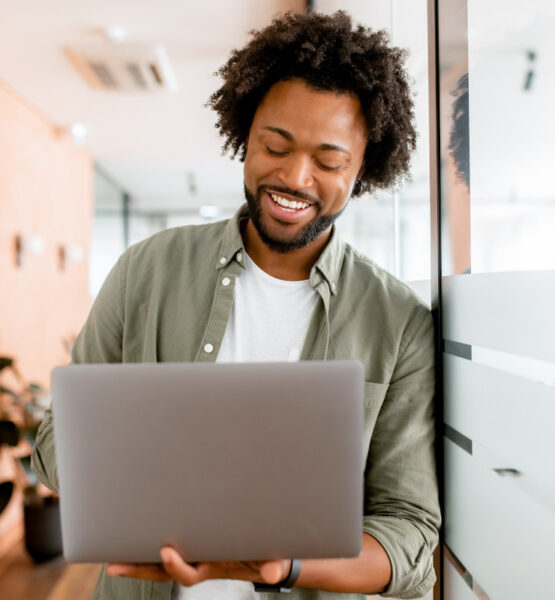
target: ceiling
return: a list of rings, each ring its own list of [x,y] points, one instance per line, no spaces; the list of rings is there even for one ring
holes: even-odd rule
[[[135,207],[147,209],[188,209],[204,204],[235,206],[242,200],[242,164],[221,155],[221,143],[215,128],[215,115],[204,104],[220,84],[214,73],[224,62],[233,48],[242,46],[249,38],[248,31],[266,26],[272,17],[288,10],[305,11],[305,0],[213,0],[209,2],[174,0],[47,0],[2,0],[2,18],[0,22],[0,81],[58,127],[70,128],[73,123],[83,123],[89,131],[84,145],[101,168],[129,194]],[[530,181],[536,189],[550,190],[551,141],[555,133],[555,121],[545,121],[554,97],[554,37],[547,31],[555,22],[555,10],[552,0],[468,0],[471,85],[471,136],[474,140],[472,185],[490,195],[496,192],[484,188],[485,182],[510,180],[510,190],[530,190]],[[413,164],[413,185],[402,192],[407,196],[424,198],[427,189],[428,143],[426,0],[314,0],[314,9],[327,14],[343,7],[355,20],[376,29],[389,29],[393,43],[409,49],[408,70],[413,82],[419,145]],[[63,52],[63,47],[84,44],[110,45],[101,32],[110,26],[120,25],[127,31],[126,43],[163,43],[180,86],[178,91],[134,92],[101,91],[90,88]],[[523,58],[531,47],[537,52],[537,84],[532,93],[522,93],[521,81],[527,67]],[[515,148],[521,148],[519,179],[507,177],[508,165],[515,162]],[[499,140],[499,135],[507,140],[493,152],[486,140]],[[491,86],[492,73],[496,73],[498,81]],[[538,152],[526,151],[532,144]],[[517,147],[511,142],[521,140]]]
[[[247,42],[249,30],[266,25],[272,16],[289,9],[303,10],[304,0],[256,0],[196,2],[161,0],[156,2],[131,0],[48,0],[30,0],[24,2],[10,1],[0,23],[0,78],[58,126],[68,127],[76,122],[85,124],[89,132],[84,146],[110,175],[139,203],[180,203],[188,197],[190,173],[195,172],[196,186],[206,195],[226,195],[230,183],[241,182],[240,166],[220,156],[220,145],[214,126],[214,114],[203,105],[219,83],[213,72],[225,61],[231,49]],[[63,47],[87,43],[110,44],[101,34],[103,28],[117,24],[125,28],[128,42],[161,43],[165,46],[179,85],[179,91],[133,92],[103,91],[90,88],[62,51]]]
[[[143,208],[184,208],[201,204],[236,205],[242,196],[242,164],[221,155],[221,142],[215,129],[215,115],[203,105],[220,83],[214,73],[225,61],[233,48],[242,46],[249,38],[248,31],[267,25],[273,16],[289,10],[304,12],[306,0],[213,0],[209,2],[113,0],[25,0],[2,0],[2,19],[0,23],[0,80],[57,126],[68,128],[80,122],[89,129],[84,145],[102,169],[130,195],[135,206]],[[64,47],[86,44],[109,45],[102,30],[116,24],[126,30],[126,42],[164,44],[179,85],[179,91],[131,92],[97,90],[90,88],[63,52]],[[390,0],[316,0],[315,10],[331,13],[341,7],[348,10],[356,20],[377,28],[390,27],[393,13]]]

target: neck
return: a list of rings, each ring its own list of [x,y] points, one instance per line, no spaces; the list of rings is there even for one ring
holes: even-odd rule
[[[280,253],[270,249],[260,237],[250,218],[242,232],[245,248],[250,258],[266,273],[278,279],[295,281],[309,279],[310,272],[326,245],[331,235],[331,227],[305,247],[286,253]]]

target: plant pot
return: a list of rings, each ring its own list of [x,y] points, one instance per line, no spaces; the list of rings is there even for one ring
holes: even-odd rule
[[[4,481],[0,483],[0,514],[2,513],[9,503],[13,492],[14,486],[12,481]]]
[[[62,543],[59,508],[59,498],[50,496],[44,497],[26,492],[24,502],[25,547],[32,558],[37,563],[52,559],[62,554]]]
[[[19,439],[19,431],[15,423],[9,420],[2,419],[0,422],[0,444],[6,444],[9,446],[17,446]]]

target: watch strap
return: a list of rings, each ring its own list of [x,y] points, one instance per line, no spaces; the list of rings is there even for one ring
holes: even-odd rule
[[[254,584],[255,591],[260,592],[272,592],[289,593],[299,577],[301,569],[301,560],[297,559],[292,559],[289,574],[285,579],[275,584],[255,583]]]

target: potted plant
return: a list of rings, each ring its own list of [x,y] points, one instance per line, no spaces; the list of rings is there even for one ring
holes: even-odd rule
[[[58,497],[50,493],[40,483],[30,467],[30,460],[38,428],[48,404],[48,395],[41,385],[34,383],[27,383],[18,370],[13,359],[9,357],[0,357],[0,376],[10,372],[17,388],[0,385],[0,443],[12,447],[12,453],[19,466],[18,470],[23,487],[23,501],[26,549],[34,560],[38,562],[59,556],[62,552],[61,534]],[[7,505],[13,492],[15,482],[0,483],[0,510]]]

